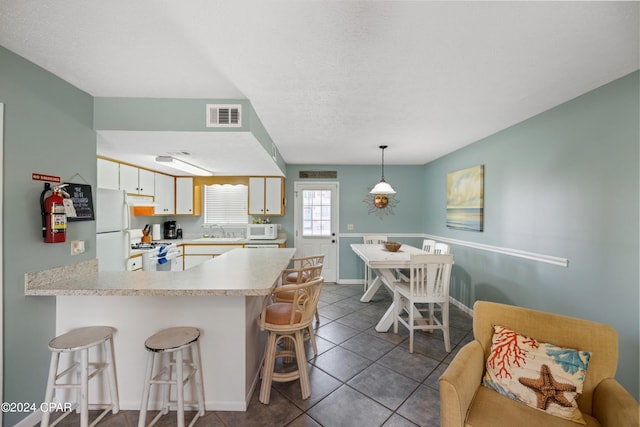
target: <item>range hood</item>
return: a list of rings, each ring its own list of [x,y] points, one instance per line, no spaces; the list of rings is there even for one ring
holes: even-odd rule
[[[127,195],[126,202],[129,207],[130,207],[132,215],[137,216],[153,216],[155,212],[155,206],[158,206],[153,197],[149,196],[139,196]]]

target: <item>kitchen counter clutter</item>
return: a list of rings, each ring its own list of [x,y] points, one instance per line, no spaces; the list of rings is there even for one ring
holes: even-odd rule
[[[172,272],[98,272],[96,263],[89,261],[86,265],[78,266],[78,272],[74,274],[73,266],[64,266],[65,273],[54,269],[36,273],[27,273],[25,280],[25,295],[101,295],[142,296],[192,296],[215,295],[267,295],[296,250],[272,248],[255,250],[237,248],[184,271]]]
[[[258,319],[264,299],[270,292],[294,253],[294,248],[243,249],[235,248],[185,271],[158,272],[98,272],[96,260],[34,273],[28,273],[25,278],[25,295],[53,295],[56,299],[56,336],[81,326],[106,325],[114,328],[115,359],[121,409],[136,410],[140,409],[146,358],[145,339],[163,329],[186,325],[198,328],[202,333],[200,340],[203,365],[205,405],[207,410],[245,411],[255,388],[259,382],[259,372],[267,335],[259,330]],[[109,396],[94,389],[90,396]],[[158,408],[160,403],[155,395],[150,404]]]

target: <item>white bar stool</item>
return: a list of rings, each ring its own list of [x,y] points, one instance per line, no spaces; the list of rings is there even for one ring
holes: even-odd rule
[[[146,417],[151,385],[162,385],[162,406],[160,411],[154,418],[149,425],[155,424],[161,416],[168,413],[170,403],[177,403],[177,427],[184,427],[184,406],[198,407],[198,411],[188,426],[193,426],[199,417],[205,414],[203,383],[199,341],[200,329],[193,327],[175,327],[162,330],[148,338],[145,342],[145,346],[148,352],[145,381],[138,426],[145,427]],[[184,402],[184,386],[193,378],[195,378],[197,401]],[[176,386],[177,401],[170,401],[170,386]],[[189,349],[191,353],[191,359],[186,358],[182,351]],[[189,371],[185,379],[184,372],[185,366]],[[156,365],[157,374],[152,377]],[[172,373],[175,367],[175,378]]]
[[[115,414],[119,411],[119,400],[114,361],[113,335],[115,328],[105,326],[92,326],[72,330],[51,340],[48,345],[51,352],[51,359],[45,398],[46,403],[52,403],[55,389],[77,389],[78,402],[71,406],[71,409],[79,409],[80,415],[80,427],[95,426],[110,410]],[[89,425],[88,381],[106,370],[111,402],[107,405],[91,405],[104,411]],[[60,353],[73,353],[80,352],[80,362],[74,361],[70,367],[61,372],[58,372]],[[105,362],[89,362],[89,349],[101,345],[105,355]],[[59,379],[76,371],[76,382],[71,382],[73,378],[66,383],[58,383]],[[44,411],[41,423],[42,427],[49,426],[50,411]],[[55,425],[73,411],[68,411],[50,425]],[[88,368],[96,369],[90,373]]]

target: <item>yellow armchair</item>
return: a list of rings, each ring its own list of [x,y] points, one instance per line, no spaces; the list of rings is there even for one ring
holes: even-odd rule
[[[625,427],[639,426],[640,408],[637,401],[614,379],[618,361],[618,335],[610,326],[590,321],[492,302],[479,301],[474,304],[473,330],[475,340],[462,347],[440,379],[441,427],[475,427],[514,426],[523,427],[534,426],[557,427],[566,426],[575,427],[581,425],[562,418],[553,416],[510,399],[481,385],[485,369],[485,364],[491,348],[493,333],[493,325],[500,325],[541,341],[564,347],[590,351],[592,354],[583,385],[583,393],[577,400],[578,406],[588,426]]]

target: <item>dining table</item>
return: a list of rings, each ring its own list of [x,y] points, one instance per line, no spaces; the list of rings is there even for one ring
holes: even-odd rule
[[[351,244],[351,247],[355,254],[375,273],[376,277],[367,288],[360,300],[362,302],[369,302],[381,286],[385,286],[393,295],[394,289],[394,284],[397,280],[397,269],[408,269],[410,266],[410,259],[412,254],[421,254],[426,253],[421,249],[403,243],[399,250],[395,252],[388,251],[383,244]],[[393,301],[378,323],[375,328],[377,332],[387,332],[393,324],[395,307]],[[422,317],[418,310],[413,307],[415,317]]]

